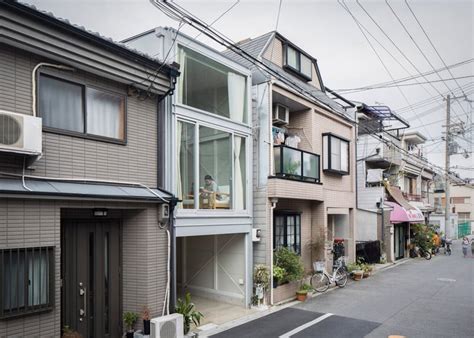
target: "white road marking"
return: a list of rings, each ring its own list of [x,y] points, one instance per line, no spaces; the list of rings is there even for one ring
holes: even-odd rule
[[[329,317],[334,315],[331,313],[327,313],[317,318],[298,327],[278,337],[281,338],[288,338],[294,335],[315,324],[320,322]]]
[[[455,279],[447,278],[437,278],[438,281],[447,282],[456,282],[456,281]]]

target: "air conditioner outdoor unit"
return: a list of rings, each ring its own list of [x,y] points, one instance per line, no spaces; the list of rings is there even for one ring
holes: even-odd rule
[[[31,155],[41,155],[42,151],[42,118],[0,110],[0,152],[4,152],[17,153]]]
[[[273,108],[272,116],[272,120],[273,124],[285,125],[289,123],[289,108],[283,105],[279,104],[275,104]]]
[[[149,336],[152,338],[181,338],[184,336],[183,332],[184,328],[183,323],[183,315],[175,313],[168,315],[151,319],[150,326],[151,335]]]

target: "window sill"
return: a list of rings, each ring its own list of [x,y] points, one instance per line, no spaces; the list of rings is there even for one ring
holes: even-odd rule
[[[45,307],[38,309],[34,310],[30,310],[26,312],[20,312],[12,313],[10,314],[8,310],[2,315],[0,315],[0,321],[3,320],[15,319],[21,317],[25,317],[43,313],[52,311],[54,308],[54,306],[47,306],[49,307]]]
[[[330,169],[323,169],[323,172],[327,174],[332,174],[342,176],[348,175],[350,174],[349,172],[341,171]]]
[[[85,134],[77,132],[59,129],[48,127],[43,127],[43,132],[73,137],[79,138],[96,141],[115,144],[124,146],[128,144],[126,139],[122,140],[109,138],[107,137],[91,135],[92,134]]]
[[[297,77],[306,82],[312,81],[312,77],[310,77],[302,73],[298,70],[288,65],[285,65],[284,64],[283,69],[289,72],[293,75]]]
[[[270,179],[281,179],[293,181],[298,182],[315,184],[322,185],[323,183],[318,179],[314,179],[302,180],[304,179],[289,176],[275,175],[271,175],[267,177]]]

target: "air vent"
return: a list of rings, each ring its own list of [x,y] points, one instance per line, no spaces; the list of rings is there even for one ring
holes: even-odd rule
[[[23,147],[22,140],[22,126],[23,122],[22,117],[15,116],[8,114],[0,113],[0,144],[11,146]]]
[[[0,152],[16,153],[37,156],[42,154],[42,122],[41,118],[23,114],[0,110]]]

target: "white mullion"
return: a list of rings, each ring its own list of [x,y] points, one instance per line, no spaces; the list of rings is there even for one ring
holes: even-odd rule
[[[200,127],[199,123],[195,123],[194,128],[195,128],[194,139],[195,145],[194,150],[195,154],[194,163],[194,185],[193,189],[194,197],[194,209],[198,209],[199,207],[199,153],[199,127]]]
[[[235,210],[235,136],[233,132],[231,134],[231,168],[232,166],[231,171],[232,172],[230,189],[231,189],[231,199],[232,197],[231,204],[231,210]]]

